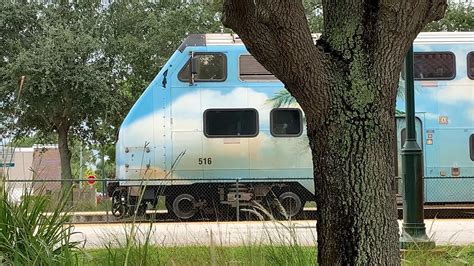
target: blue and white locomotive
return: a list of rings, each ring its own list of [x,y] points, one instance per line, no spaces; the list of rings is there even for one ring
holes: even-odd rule
[[[304,125],[304,114],[296,103],[291,101],[275,104],[276,99],[285,94],[284,85],[256,61],[248,52],[238,36],[230,34],[189,35],[171,57],[132,108],[121,126],[116,149],[117,175],[113,200],[113,211],[118,216],[124,215],[128,209],[137,209],[141,215],[150,203],[155,207],[160,196],[165,196],[167,209],[179,219],[190,219],[200,215],[219,215],[237,206],[250,206],[256,202],[271,207],[278,203],[290,217],[298,216],[306,202],[313,200],[315,190],[311,157]],[[415,41],[415,75],[418,142],[424,151],[425,201],[430,203],[447,202],[474,202],[474,33],[421,33]],[[397,152],[405,140],[404,119],[397,116]],[[397,109],[403,113],[404,101],[399,98]]]

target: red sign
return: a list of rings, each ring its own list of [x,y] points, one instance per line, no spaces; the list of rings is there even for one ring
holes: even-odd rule
[[[90,175],[86,178],[88,178],[88,182],[91,186],[92,185],[95,183],[95,176],[94,175]]]

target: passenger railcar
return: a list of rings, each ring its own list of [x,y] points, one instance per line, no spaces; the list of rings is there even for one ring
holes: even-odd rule
[[[289,218],[300,214],[306,201],[313,200],[314,190],[312,162],[304,124],[304,115],[297,104],[285,104],[275,107],[275,99],[285,93],[284,85],[254,59],[236,35],[228,34],[189,35],[171,57],[132,108],[121,126],[116,151],[118,182],[114,184],[113,211],[119,217],[136,208],[141,215],[149,202],[155,207],[160,196],[165,196],[167,209],[179,219],[190,219],[200,214],[218,216],[237,206],[250,206],[256,202],[271,208],[278,205]],[[415,42],[415,75],[418,142],[424,150],[425,202],[474,202],[474,33],[421,33]],[[397,120],[397,152],[404,143],[404,119],[401,115]],[[397,103],[397,109],[403,114],[404,102],[402,96]]]

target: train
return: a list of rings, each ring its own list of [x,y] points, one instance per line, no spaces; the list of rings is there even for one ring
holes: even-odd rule
[[[202,216],[222,217],[240,208],[266,207],[287,218],[296,217],[301,214],[306,203],[313,201],[315,188],[311,155],[306,134],[304,113],[288,93],[281,82],[254,59],[236,34],[192,34],[187,37],[162,68],[131,109],[121,125],[116,146],[116,181],[109,183],[109,193],[112,198],[112,213],[118,217],[134,214],[143,215],[148,208],[156,208],[162,199],[167,209],[176,219],[187,220]],[[420,33],[414,42],[414,62],[417,142],[423,150],[424,200],[428,203],[474,203],[474,32],[435,32]],[[397,176],[401,171],[400,151],[406,138],[404,113],[403,76],[401,72],[400,94],[397,104],[397,148]],[[315,42],[319,35],[313,35]]]

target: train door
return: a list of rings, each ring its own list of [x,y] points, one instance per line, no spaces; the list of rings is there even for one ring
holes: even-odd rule
[[[406,121],[404,117],[396,117],[396,129],[397,139],[396,143],[397,147],[396,152],[397,150],[396,163],[396,174],[398,182],[397,183],[397,195],[401,196],[402,190],[402,165],[401,150],[406,140],[407,135],[406,126]],[[417,140],[418,145],[423,149],[423,139],[422,135],[423,130],[421,118],[416,117],[415,121],[415,125]]]
[[[190,53],[183,52],[184,55],[174,63],[176,67],[172,75],[171,94],[171,140],[173,144],[171,154],[171,159],[172,175],[174,180],[178,180],[187,179],[193,181],[201,179],[203,175],[202,171],[203,169],[202,165],[197,164],[198,158],[202,158],[202,116],[200,115],[201,109],[201,88],[198,83],[190,84]]]

